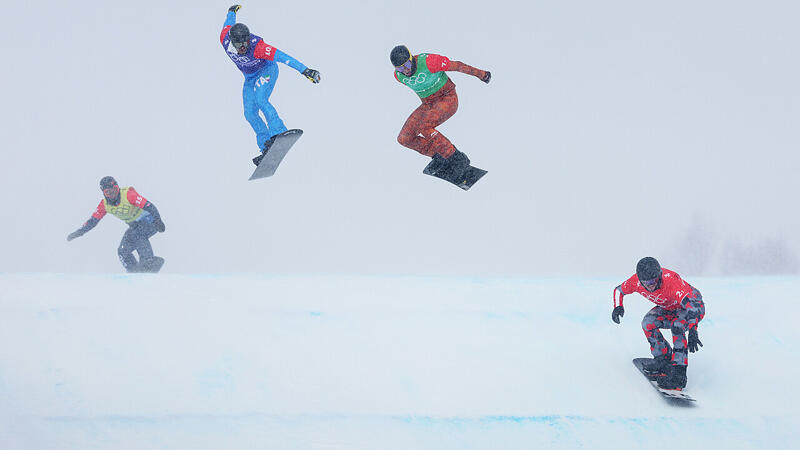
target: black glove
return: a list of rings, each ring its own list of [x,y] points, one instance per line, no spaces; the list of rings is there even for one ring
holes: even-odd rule
[[[700,347],[704,346],[700,340],[699,341],[697,328],[696,326],[689,330],[688,341],[688,347],[689,351],[693,353],[699,350],[698,346]]]
[[[612,312],[612,319],[615,323],[619,324],[620,322],[620,317],[624,316],[624,307],[621,305],[615,307]]]
[[[241,5],[236,4],[236,5],[231,6],[228,11],[230,12],[234,12],[234,13],[238,12],[239,9],[241,9]]]
[[[303,75],[313,83],[316,84],[320,82],[320,76],[319,72],[313,69],[307,68],[302,72],[302,76]]]
[[[82,236],[82,234],[84,234],[79,231],[74,231],[67,236],[67,241],[70,241],[78,237]]]
[[[480,79],[484,82],[488,84],[490,82],[491,78],[491,72],[487,71],[486,70],[485,75]]]
[[[160,218],[156,218],[153,223],[155,227],[158,232],[164,232],[165,230],[165,225],[161,219]]]

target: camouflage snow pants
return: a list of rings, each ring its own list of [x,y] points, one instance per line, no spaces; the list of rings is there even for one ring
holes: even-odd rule
[[[422,103],[408,118],[398,136],[397,140],[402,145],[430,157],[437,153],[446,158],[450,157],[456,149],[451,142],[435,128],[440,125],[454,115],[458,108],[458,99],[455,89],[455,84],[449,80],[441,89],[430,96],[422,99]]]
[[[696,298],[684,298],[681,303],[681,308],[676,310],[667,310],[659,306],[652,308],[644,317],[642,321],[642,327],[645,335],[650,345],[651,353],[655,357],[672,353],[672,362],[676,365],[688,365],[688,359],[687,342],[685,333],[692,328],[696,327],[705,314],[705,309],[700,292],[695,289],[693,293]],[[673,344],[671,348],[659,329],[671,329]]]

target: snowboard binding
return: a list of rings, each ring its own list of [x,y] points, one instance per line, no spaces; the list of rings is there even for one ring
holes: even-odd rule
[[[431,161],[423,170],[423,174],[430,175],[442,179],[451,183],[464,190],[467,190],[484,175],[488,172],[487,171],[471,166],[470,161],[466,154],[456,149],[449,158],[445,158],[438,153],[434,155]]]

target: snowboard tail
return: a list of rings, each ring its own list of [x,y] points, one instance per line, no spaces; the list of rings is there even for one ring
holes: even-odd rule
[[[467,190],[469,189],[488,172],[487,171],[473,166],[469,166],[463,175],[460,180],[456,185],[462,189]]]
[[[253,180],[272,176],[275,172],[285,156],[291,148],[302,135],[303,131],[299,129],[291,129],[275,136],[272,144],[266,152],[255,170],[248,180]]]
[[[676,405],[690,406],[695,404],[696,400],[681,390],[674,390],[664,389],[658,386],[657,380],[661,375],[646,373],[643,367],[644,362],[649,361],[651,358],[636,358],[631,361],[650,383],[661,395],[664,399]]]

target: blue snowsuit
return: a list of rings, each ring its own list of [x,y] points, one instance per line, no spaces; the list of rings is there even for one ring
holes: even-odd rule
[[[231,43],[229,36],[229,30],[236,22],[236,12],[229,11],[219,39],[223,48],[245,77],[242,94],[245,117],[255,132],[258,148],[263,151],[264,143],[272,137],[287,130],[284,124],[274,107],[269,103],[269,98],[277,81],[279,69],[275,61],[279,61],[302,73],[307,67],[295,59],[276,48],[265,43],[261,37],[251,34],[248,49],[244,55],[240,55]],[[261,110],[266,120],[266,124],[259,114]]]

